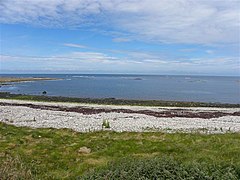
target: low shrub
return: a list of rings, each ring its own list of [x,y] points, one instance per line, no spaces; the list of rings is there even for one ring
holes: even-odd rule
[[[218,165],[211,165],[196,163],[188,164],[188,165],[174,160],[170,158],[151,158],[147,159],[125,159],[121,161],[115,162],[110,163],[105,167],[101,169],[96,169],[87,173],[83,176],[78,179],[91,180],[96,180],[94,179],[103,180],[108,180],[112,179],[117,180],[131,180],[140,179],[144,180],[151,179],[170,179],[174,180],[187,179],[193,179],[214,180],[212,179],[231,180],[240,179],[238,170],[234,167],[226,167]]]

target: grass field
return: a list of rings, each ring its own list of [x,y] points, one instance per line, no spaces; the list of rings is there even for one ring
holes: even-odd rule
[[[16,175],[19,177],[38,179],[74,179],[95,168],[104,167],[109,162],[114,161],[118,161],[124,158],[130,159],[136,158],[170,157],[184,164],[203,163],[210,165],[219,165],[227,167],[233,166],[240,170],[240,134],[232,133],[214,135],[192,134],[177,133],[171,134],[167,134],[159,132],[137,133],[131,133],[127,132],[119,133],[106,131],[87,133],[79,133],[66,129],[33,129],[21,127],[17,127],[0,123],[0,174],[5,177]],[[83,145],[91,149],[91,153],[87,154],[82,154],[78,152]]]

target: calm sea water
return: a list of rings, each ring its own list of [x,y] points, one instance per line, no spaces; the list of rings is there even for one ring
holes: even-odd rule
[[[0,91],[7,91],[13,93],[40,95],[43,91],[47,91],[47,95],[52,96],[82,97],[87,98],[110,98],[133,99],[164,100],[187,101],[212,102],[231,103],[240,103],[240,77],[222,77],[200,76],[177,76],[155,75],[80,75],[63,75],[49,74],[15,75],[2,75],[0,76],[23,77],[47,77],[60,78],[63,80],[26,82],[17,83],[13,83],[13,86],[1,86]]]

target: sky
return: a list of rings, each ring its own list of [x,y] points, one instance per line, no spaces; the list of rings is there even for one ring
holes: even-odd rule
[[[240,76],[240,0],[0,0],[0,73],[76,73],[83,74],[87,73],[136,74],[200,75],[215,75]]]

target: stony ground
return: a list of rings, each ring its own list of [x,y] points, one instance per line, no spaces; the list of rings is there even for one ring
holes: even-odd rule
[[[174,132],[178,131],[185,132],[219,133],[232,132],[240,132],[240,108],[181,108],[132,106],[97,105],[88,104],[66,103],[57,103],[11,100],[6,100],[0,99],[0,121],[9,124],[13,124],[17,126],[25,126],[37,128],[69,128],[81,132],[85,132],[102,130],[102,125],[105,120],[109,121],[110,128],[104,130],[111,130],[120,132],[125,131],[134,131],[138,132],[145,131],[159,131]]]

